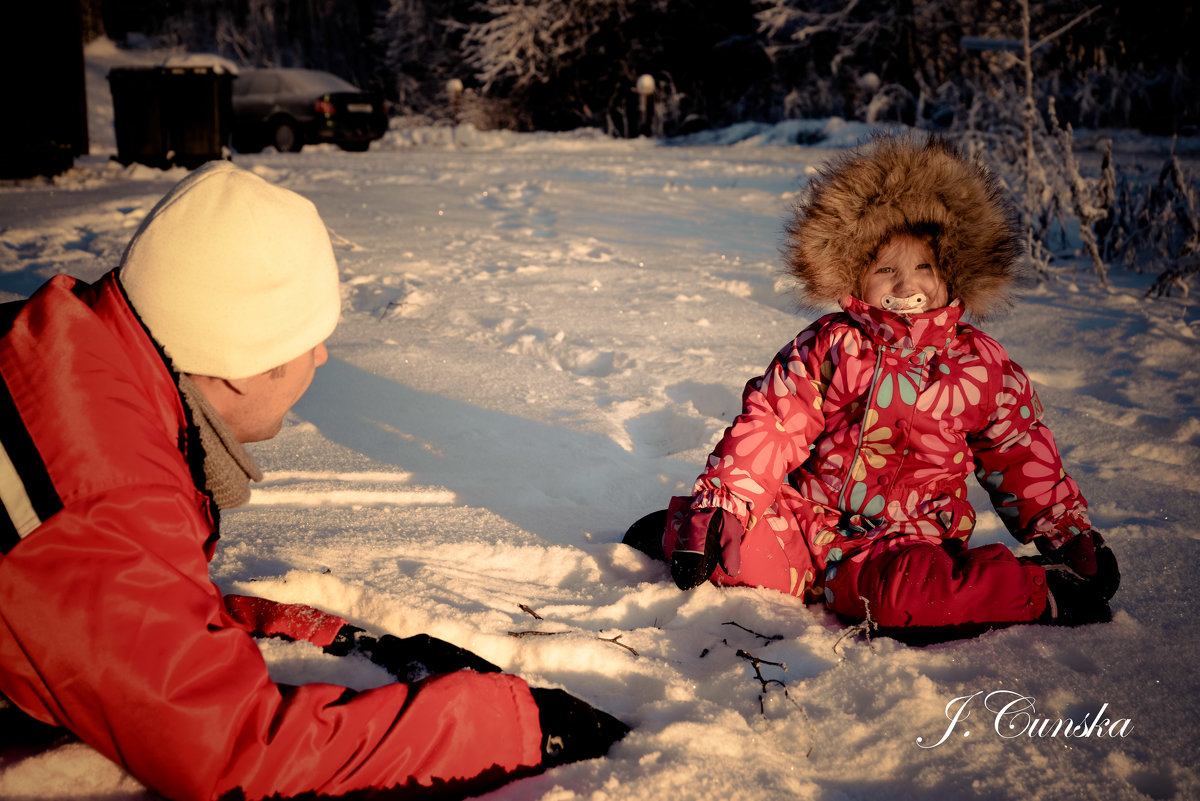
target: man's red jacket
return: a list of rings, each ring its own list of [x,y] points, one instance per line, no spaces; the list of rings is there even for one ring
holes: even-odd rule
[[[260,604],[232,599],[228,608],[207,573],[216,539],[216,514],[203,488],[197,441],[167,362],[134,314],[112,272],[93,286],[58,275],[12,314],[0,315],[0,665],[0,692],[33,718],[71,731],[157,792],[174,799],[212,799],[237,790],[247,798],[451,783],[501,775],[540,764],[538,711],[526,683],[514,676],[466,671],[360,692],[324,683],[285,688],[273,683],[249,630],[269,629],[326,644],[343,621],[333,616],[295,616],[299,629]]]

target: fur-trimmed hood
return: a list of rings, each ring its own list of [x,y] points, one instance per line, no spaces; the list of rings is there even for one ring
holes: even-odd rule
[[[811,180],[807,196],[796,204],[793,218],[788,222],[783,250],[789,271],[800,281],[800,299],[810,306],[837,302],[856,291],[866,266],[889,236],[899,231],[932,231],[941,274],[952,298],[958,297],[972,316],[978,320],[1010,304],[1008,289],[1019,273],[1022,248],[1017,217],[994,178],[983,165],[968,160],[953,144],[935,136],[920,142],[911,137],[884,136],[832,160]]]

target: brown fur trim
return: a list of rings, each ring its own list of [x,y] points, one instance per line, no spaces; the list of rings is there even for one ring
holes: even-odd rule
[[[934,136],[920,143],[911,137],[882,136],[861,147],[830,160],[811,181],[806,198],[795,204],[793,217],[786,225],[783,251],[788,269],[798,280],[801,300],[809,306],[835,302],[856,291],[866,266],[889,237],[899,232],[935,231],[934,248],[951,298],[960,298],[970,315],[979,320],[1011,304],[1008,288],[1018,276],[1023,252],[1016,213],[1003,196],[1000,186],[983,165],[966,159],[952,143]]]

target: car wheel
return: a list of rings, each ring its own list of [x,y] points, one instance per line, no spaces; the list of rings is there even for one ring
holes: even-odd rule
[[[344,151],[351,152],[365,152],[369,149],[370,141],[349,141],[347,142],[339,142],[338,147]]]
[[[277,151],[282,152],[299,152],[303,145],[294,124],[286,120],[278,122],[274,130],[272,141]]]

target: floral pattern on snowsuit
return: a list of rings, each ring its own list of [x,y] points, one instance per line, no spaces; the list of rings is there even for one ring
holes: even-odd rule
[[[1041,537],[1056,545],[1089,528],[1085,502],[1076,483],[1064,472],[1051,431],[1041,422],[1043,411],[1029,378],[994,339],[961,321],[960,303],[918,315],[896,315],[849,297],[842,301],[843,311],[820,318],[781,350],[763,376],[746,384],[742,410],[710,456],[689,500],[677,499],[672,506],[674,529],[686,508],[722,508],[735,515],[749,532],[743,545],[742,572],[734,578],[717,569],[716,581],[732,584],[764,584],[807,599],[833,601],[826,586],[840,567],[910,543],[968,542],[977,518],[967,499],[967,477],[974,472],[1011,534],[1022,543]],[[775,539],[759,561],[779,560],[780,549],[788,565],[755,564],[755,539],[763,536],[762,525]]]

